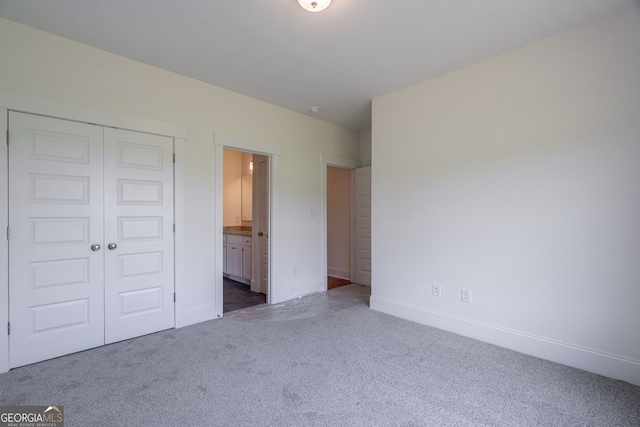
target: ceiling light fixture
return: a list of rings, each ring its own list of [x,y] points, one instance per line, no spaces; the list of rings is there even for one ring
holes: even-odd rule
[[[308,11],[313,12],[319,12],[324,10],[330,5],[332,0],[298,0],[298,2],[302,7]]]
[[[313,114],[317,114],[319,111],[319,107],[311,107],[309,110],[310,113]]]

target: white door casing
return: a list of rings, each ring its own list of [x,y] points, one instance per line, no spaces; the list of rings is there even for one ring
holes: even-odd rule
[[[142,335],[173,327],[175,323],[173,296],[174,291],[173,248],[173,138],[109,128],[105,128],[105,164],[109,165],[105,170],[105,341],[109,343]]]
[[[363,285],[371,285],[371,167],[356,169],[355,174],[355,259],[354,282]]]
[[[8,297],[9,293],[8,284],[8,239],[0,239],[0,293],[5,299],[0,298],[0,326],[5,322],[9,323],[9,308]],[[0,151],[0,206],[8,206],[8,173],[7,169],[8,163],[8,150],[4,149]],[[9,371],[9,336],[7,332],[7,335],[0,334],[0,373]],[[7,146],[8,138],[8,110],[4,108],[0,108],[0,145]],[[3,227],[8,228],[8,209],[0,209],[0,223]]]
[[[356,193],[354,187],[354,171],[361,166],[361,162],[358,160],[323,154],[320,156],[321,168],[322,197],[321,212],[321,230],[322,239],[321,252],[322,290],[327,290],[328,257],[327,251],[328,245],[327,241],[328,235],[327,189],[328,171],[328,166],[348,169],[352,171],[351,194],[350,224],[355,224],[354,214],[355,210],[355,205],[354,198]],[[350,250],[351,254],[350,279],[353,283],[356,283],[355,276],[355,251],[354,247],[355,233],[355,226],[351,227]]]
[[[9,125],[10,135],[9,164],[9,224],[11,236],[9,245],[10,307],[10,366],[15,367],[98,346],[104,344],[103,263],[103,133],[101,127],[91,125],[11,112]]]
[[[276,144],[219,132],[214,132],[213,141],[215,148],[215,204],[214,227],[216,235],[216,249],[215,261],[212,265],[215,277],[215,305],[217,317],[222,317],[223,313],[222,295],[223,291],[223,253],[222,249],[223,233],[223,203],[222,199],[223,187],[223,152],[225,148],[239,150],[267,156],[269,161],[268,180],[269,207],[268,218],[269,239],[268,244],[268,269],[267,303],[272,304],[298,297],[280,289],[281,281],[277,281],[279,270],[272,267],[278,264],[278,255],[279,205],[279,184],[280,156],[281,148]],[[254,251],[253,258],[254,269],[252,277],[257,277],[258,268],[257,263],[259,258]],[[252,245],[254,249],[259,248],[257,241],[257,227],[254,227]],[[255,291],[253,280],[251,289]],[[254,158],[254,168],[257,162]],[[254,182],[254,195],[256,186]]]
[[[9,207],[12,236],[9,243],[10,267],[10,366],[15,367],[41,360],[172,327],[175,323],[173,298],[174,286],[173,255],[173,138],[120,130],[70,121],[12,112],[10,118],[9,180],[10,188]],[[109,242],[117,245],[110,251]]]

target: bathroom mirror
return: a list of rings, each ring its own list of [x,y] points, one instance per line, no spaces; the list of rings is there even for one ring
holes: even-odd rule
[[[241,178],[241,209],[242,221],[252,221],[252,181],[253,175],[243,175]]]

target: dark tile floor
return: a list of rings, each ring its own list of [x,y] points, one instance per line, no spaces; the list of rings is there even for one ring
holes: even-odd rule
[[[237,310],[264,303],[266,302],[266,295],[260,293],[252,292],[249,285],[244,284],[225,278],[223,279],[223,313]]]
[[[327,289],[329,290],[346,285],[351,284],[351,281],[346,279],[337,278],[337,277],[328,276]]]
[[[260,304],[266,303],[266,295],[264,294],[252,292],[249,285],[240,283],[224,277],[223,288],[223,313],[234,311]],[[341,279],[329,276],[327,286],[328,290],[347,285],[351,283],[349,280]]]

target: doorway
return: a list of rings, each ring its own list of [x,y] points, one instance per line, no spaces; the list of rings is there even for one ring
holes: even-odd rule
[[[222,306],[222,312],[225,313],[268,302],[269,259],[269,157],[256,153],[228,148],[223,148],[223,221]]]
[[[352,211],[353,189],[353,173],[350,169],[327,166],[327,181],[326,185],[327,211],[327,291],[351,283],[352,245],[352,231],[353,215]]]
[[[325,290],[355,282],[354,278],[355,246],[354,226],[355,216],[355,172],[361,165],[361,161],[322,154],[321,158],[322,188],[322,247],[321,254],[322,258],[323,288]]]

